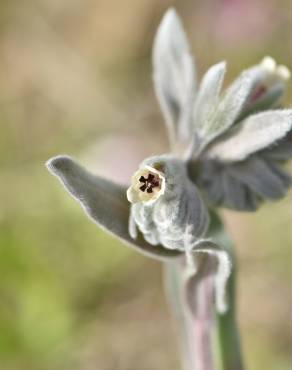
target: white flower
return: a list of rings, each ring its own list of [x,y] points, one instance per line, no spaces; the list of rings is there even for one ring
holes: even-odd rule
[[[165,190],[165,178],[163,173],[157,169],[153,167],[146,165],[138,170],[132,177],[131,184],[127,191],[127,199],[132,203],[144,202],[147,203],[157,200],[160,196],[164,194]]]
[[[161,245],[168,249],[186,251],[188,247],[204,236],[208,228],[209,222],[209,218],[208,211],[194,183],[189,179],[185,162],[182,161],[171,155],[161,155],[148,158],[143,161],[139,170],[132,176],[132,184],[127,192],[127,196],[131,203],[131,213],[129,225],[129,231],[131,236],[135,239],[138,235],[138,230],[142,233],[145,239],[149,243],[156,246]]]

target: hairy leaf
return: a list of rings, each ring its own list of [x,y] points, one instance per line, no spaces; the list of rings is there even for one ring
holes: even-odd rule
[[[251,87],[252,82],[247,73],[243,73],[227,90],[224,95],[215,106],[208,118],[204,124],[202,131],[202,136],[204,140],[202,147],[202,149],[209,143],[230,128],[234,123],[238,117],[241,112],[244,105],[250,93]]]
[[[163,112],[165,116],[166,121],[169,132],[171,144],[174,146],[177,142],[179,135],[181,139],[187,139],[190,127],[192,110],[192,102],[194,97],[195,83],[195,70],[192,58],[189,51],[189,45],[180,20],[174,9],[171,9],[167,11],[160,25],[155,38],[153,50],[153,61],[155,90]]]
[[[189,166],[189,173],[191,178],[199,187],[206,202],[212,207],[221,207],[228,208],[240,211],[249,211],[247,212],[255,211],[258,207],[260,202],[257,195],[243,182],[235,177],[230,171],[231,165],[209,160],[211,161],[205,161],[201,163],[199,170],[195,171],[193,169],[194,165],[192,162]]]
[[[284,172],[279,172],[280,168],[274,164],[273,167],[270,163],[259,157],[254,156],[248,160],[229,167],[229,170],[232,175],[241,182],[246,185],[259,196],[264,199],[277,200],[285,196],[291,184],[291,179],[288,175],[284,176]]]
[[[221,62],[211,67],[205,74],[200,85],[198,93],[196,99],[194,109],[194,127],[197,132],[199,137],[201,136],[200,133],[204,128],[208,116],[214,107],[218,102],[226,69],[226,62]]]
[[[237,120],[239,122],[241,121],[250,115],[254,113],[258,113],[272,108],[276,106],[280,99],[283,95],[285,91],[285,86],[283,82],[280,82],[269,88],[268,89],[263,95],[258,98],[253,102],[248,103],[240,115]]]
[[[267,147],[281,139],[292,129],[292,110],[274,110],[253,115],[247,118],[224,135],[215,143],[210,146],[206,153],[206,157],[220,160],[230,162],[242,161],[250,155]]]
[[[280,140],[274,145],[262,151],[261,150],[261,155],[267,159],[270,160],[282,161],[286,161],[292,158],[292,131],[290,131],[284,138]]]
[[[126,188],[111,181],[91,174],[79,164],[68,156],[57,156],[47,162],[47,167],[53,175],[57,176],[66,189],[73,198],[79,202],[85,212],[96,224],[120,239],[138,251],[150,257],[163,260],[180,255],[175,251],[170,251],[158,245],[154,247],[146,242],[140,234],[134,241],[130,236],[128,230],[128,226],[130,209],[129,204],[126,198]]]
[[[226,297],[226,285],[231,272],[231,258],[229,255],[228,251],[210,240],[201,240],[196,243],[190,252],[194,268],[187,268],[186,273],[185,288],[187,303],[195,316],[199,302],[193,298],[194,297],[200,283],[209,276],[213,276],[214,281],[216,306],[219,313],[223,313],[227,311],[228,305]]]

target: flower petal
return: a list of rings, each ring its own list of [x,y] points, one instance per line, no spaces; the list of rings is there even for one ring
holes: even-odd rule
[[[145,167],[139,168],[140,169],[133,174],[131,181],[131,185],[127,191],[127,198],[130,203],[144,202],[147,203],[152,202],[157,199],[164,194],[165,188],[165,178],[163,173],[155,168],[147,165]]]
[[[192,256],[195,269],[187,269],[186,272],[185,289],[187,302],[194,315],[196,315],[197,306],[199,303],[195,298],[195,294],[198,290],[198,285],[205,279],[210,276],[214,276],[215,296],[216,307],[219,313],[223,313],[227,311],[228,305],[226,297],[226,287],[231,271],[231,257],[228,251],[210,240],[201,240],[195,244],[191,251]]]
[[[153,50],[153,61],[155,90],[167,123],[171,145],[175,146],[179,137],[182,139],[188,139],[191,121],[191,110],[195,87],[195,70],[193,61],[189,51],[189,45],[180,20],[174,9],[169,9],[166,13],[160,25],[155,38]]]
[[[274,110],[261,113],[250,116],[240,123],[236,125],[233,129],[221,137],[219,141],[211,145],[206,153],[206,157],[212,159],[216,159],[227,162],[242,161],[250,155],[267,147],[281,139],[292,129],[292,110]]]
[[[49,160],[47,163],[48,170],[59,179],[71,196],[78,201],[86,213],[96,224],[117,237],[133,248],[145,255],[158,259],[163,260],[180,255],[175,251],[170,251],[160,246],[153,246],[144,241],[143,237],[140,235],[134,240],[129,236],[128,227],[130,208],[126,196],[126,188],[101,177],[93,175],[80,165],[68,156],[58,156]]]

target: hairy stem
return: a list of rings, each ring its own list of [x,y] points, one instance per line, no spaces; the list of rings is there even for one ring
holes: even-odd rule
[[[176,318],[178,325],[178,333],[180,337],[180,349],[182,354],[183,366],[183,370],[215,370],[213,351],[214,320],[213,299],[213,285],[210,279],[204,279],[199,285],[194,298],[198,303],[195,316],[190,310],[185,300],[184,281],[183,275],[184,269],[184,265],[182,260],[178,260],[165,264],[165,283],[167,295],[172,311]]]
[[[230,301],[230,307],[227,313],[222,315],[218,315],[217,320],[218,325],[219,345],[220,345],[222,366],[224,370],[243,370],[244,368],[240,345],[240,337],[238,328],[236,320],[235,309],[235,303],[232,297]],[[234,291],[234,275],[230,282],[229,292],[232,294],[232,291]]]
[[[229,279],[227,288],[229,303],[229,309],[224,315],[217,315],[217,322],[218,336],[223,370],[244,370],[244,365],[242,355],[241,353],[240,336],[236,315],[236,261],[233,248],[232,247],[233,243],[222,227],[221,226],[221,231],[217,236],[218,240],[230,249],[233,259],[233,267],[231,275]]]
[[[174,261],[165,264],[165,285],[168,299],[178,323],[178,327],[180,338],[180,345],[182,354],[184,370],[231,370],[244,370],[240,347],[239,333],[236,321],[235,290],[235,260],[233,256],[233,270],[227,286],[229,306],[228,310],[225,314],[221,314],[216,317],[213,298],[214,296],[212,277],[206,276],[200,280],[200,283],[195,285],[194,300],[196,307],[195,316],[186,303],[184,287],[185,281],[184,277],[185,265],[183,258],[179,258]],[[215,241],[229,249],[231,254],[232,244],[225,231],[221,220],[214,214],[212,220],[210,231],[210,235]],[[217,333],[217,344],[219,351],[219,356],[216,356],[215,345],[215,333]]]

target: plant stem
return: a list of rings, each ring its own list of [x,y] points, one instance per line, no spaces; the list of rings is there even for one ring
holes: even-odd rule
[[[232,247],[233,243],[225,231],[225,230],[222,226],[219,236],[217,233],[217,239],[220,243],[224,243],[225,246],[229,248],[232,258],[233,269],[227,285],[227,290],[229,306],[228,311],[224,314],[217,314],[217,326],[219,343],[223,370],[244,370],[244,365],[242,355],[241,353],[240,336],[236,315],[236,260],[233,247]]]
[[[199,303],[197,307],[197,315],[195,316],[190,312],[189,308],[186,304],[183,288],[184,281],[183,280],[184,265],[182,260],[177,260],[165,264],[165,284],[168,300],[172,308],[172,312],[176,318],[178,325],[180,349],[182,354],[183,366],[183,370],[215,370],[213,358],[213,338],[214,326],[213,293],[212,281],[209,279],[204,279],[195,293],[195,300]]]
[[[213,300],[213,284],[209,277],[204,278],[197,286],[194,296],[197,307],[195,316],[191,314],[184,298],[184,293],[183,289],[184,281],[183,275],[185,266],[183,258],[179,258],[174,261],[165,264],[165,284],[168,299],[178,323],[181,350],[183,357],[183,370],[216,370],[220,368],[223,370],[244,370],[240,347],[239,333],[236,321],[235,288],[235,280],[236,274],[235,259],[232,249],[232,244],[225,231],[222,222],[216,214],[212,214],[211,220],[210,235],[215,241],[229,249],[233,260],[233,266],[232,273],[227,286],[229,306],[228,310],[225,314],[221,314],[216,317]],[[216,328],[218,341],[220,364],[215,362],[215,353],[214,338]]]
[[[219,342],[221,349],[221,355],[222,365],[224,370],[243,370],[244,368],[240,345],[240,337],[238,328],[236,320],[235,307],[234,293],[235,273],[230,279],[229,286],[228,290],[230,295],[229,309],[226,314],[220,315],[217,316],[218,333],[219,337]]]

